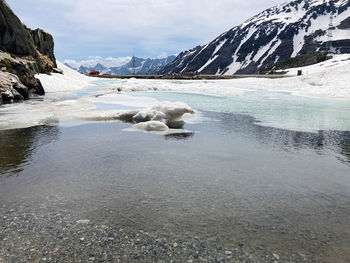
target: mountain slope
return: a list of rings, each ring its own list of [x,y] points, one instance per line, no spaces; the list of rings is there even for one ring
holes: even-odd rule
[[[340,53],[350,53],[350,1],[346,0],[294,0],[266,10],[221,35],[210,43],[204,46],[199,46],[191,50],[182,53],[171,63],[163,68],[160,73],[165,74],[193,72],[197,71],[202,74],[220,74],[255,73],[260,69],[272,66],[276,63],[295,56],[313,51],[328,50],[328,37],[332,13],[333,17],[332,37],[330,42],[332,51]]]
[[[96,70],[102,73],[100,74],[121,75],[132,75],[135,70],[135,75],[153,75],[158,74],[158,71],[168,64],[172,62],[175,58],[175,56],[171,56],[161,59],[152,59],[148,58],[148,59],[139,58],[135,57],[134,60],[134,66],[132,61],[130,61],[124,65],[120,66],[113,67],[109,67],[105,66],[101,63],[96,64],[94,67],[87,65],[81,65],[77,68],[67,62],[66,61],[65,65],[82,73],[87,75],[92,70]]]

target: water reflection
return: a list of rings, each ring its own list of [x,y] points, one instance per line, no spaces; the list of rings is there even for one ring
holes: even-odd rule
[[[31,159],[34,151],[40,147],[53,141],[58,139],[60,132],[58,126],[38,126],[22,129],[17,129],[0,131],[0,175],[3,174],[13,175],[23,171],[24,167],[31,162]]]
[[[248,115],[217,113],[209,112],[211,113],[206,113],[212,118],[218,120],[217,125],[218,123],[221,132],[227,135],[231,135],[234,133],[242,134],[247,137],[254,137],[259,143],[264,145],[269,144],[287,151],[306,149],[312,149],[321,154],[324,154],[324,149],[329,149],[334,151],[342,156],[342,160],[350,163],[350,131],[318,131],[317,133],[288,130],[270,127],[262,125],[254,118]]]
[[[350,163],[350,132],[341,132],[342,136],[340,137],[338,141],[339,151],[343,158],[342,160],[347,162]]]
[[[194,136],[194,132],[185,132],[181,133],[178,133],[168,134],[163,137],[167,140],[186,140],[190,139]]]

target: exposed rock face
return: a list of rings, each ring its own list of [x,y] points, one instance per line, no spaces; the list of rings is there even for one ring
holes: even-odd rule
[[[281,61],[314,51],[325,51],[330,45],[333,52],[350,53],[350,0],[293,0],[266,10],[221,35],[210,43],[204,46],[199,46],[191,50],[182,53],[171,63],[163,68],[160,72],[164,74],[193,72],[197,71],[202,74],[236,74],[255,73],[264,68],[268,68]],[[331,29],[334,38],[329,39],[328,34]],[[329,25],[333,15],[333,28]]]
[[[36,48],[32,37],[30,33],[23,25],[17,16],[13,12],[5,1],[1,0],[0,3],[0,46],[2,51],[8,52],[13,54],[22,55],[30,55],[34,57],[36,53]]]
[[[28,89],[22,84],[20,82],[17,76],[13,74],[6,72],[0,72],[0,104],[3,103],[11,103],[17,101],[21,101],[28,97]]]
[[[39,95],[44,95],[45,92],[39,80],[34,77],[36,73],[51,73],[54,68],[57,67],[54,52],[54,44],[53,37],[49,34],[40,29],[34,30],[29,29],[24,25],[21,22],[8,5],[5,0],[0,0],[0,67],[3,72],[8,72],[18,76],[18,82],[17,87],[24,85],[27,87],[28,91],[22,99],[27,99],[31,93],[35,93]],[[6,90],[6,94],[13,93],[14,87],[11,88],[7,85],[0,87],[0,97],[2,97],[2,93]],[[0,103],[4,103],[16,101],[18,99],[6,99],[6,95],[4,95],[5,100],[1,100]],[[0,77],[5,79],[1,83],[7,83],[5,74],[1,74]],[[20,88],[21,92],[23,92],[23,88]]]
[[[287,59],[287,60],[277,63],[271,68],[266,68],[261,71],[260,74],[276,74],[277,69],[278,71],[292,68],[303,67],[319,63],[327,60],[332,58],[332,56],[329,56],[328,52],[310,52],[310,53]]]
[[[37,51],[39,51],[41,55],[47,56],[51,61],[52,62],[54,67],[56,68],[57,67],[56,60],[54,53],[54,40],[51,34],[50,34],[46,32],[41,29],[31,30],[29,29],[35,44]]]

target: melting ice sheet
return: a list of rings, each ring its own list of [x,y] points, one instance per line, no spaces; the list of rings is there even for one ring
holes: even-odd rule
[[[58,98],[49,93],[43,101],[32,101],[0,107],[0,129],[18,128],[44,124],[56,124],[60,121],[67,120],[92,121],[124,120],[132,122],[139,122],[156,121],[151,123],[138,124],[133,128],[164,131],[165,125],[172,126],[168,123],[170,119],[175,124],[181,124],[181,120],[187,123],[195,123],[203,120],[201,111],[211,111],[249,115],[254,117],[259,125],[302,131],[335,130],[350,131],[350,100],[340,99],[326,99],[302,97],[283,92],[261,91],[251,91],[239,96],[228,97],[189,93],[169,92],[138,92],[118,93],[102,88],[91,95],[70,99]],[[192,108],[197,109],[196,114],[187,114],[193,113]],[[178,101],[186,102],[180,104]]]
[[[47,91],[47,95],[40,100],[33,100],[22,103],[10,105],[4,105],[0,107],[0,129],[20,128],[44,124],[49,125],[56,125],[63,122],[75,125],[87,121],[100,121],[123,120],[131,122],[130,127],[151,131],[158,130],[163,132],[168,127],[167,133],[174,128],[179,128],[185,123],[195,123],[203,120],[201,111],[214,111],[248,115],[253,116],[258,124],[299,131],[338,130],[350,131],[350,90],[345,83],[349,83],[350,69],[350,64],[322,72],[312,74],[299,78],[289,78],[280,80],[258,79],[253,78],[237,80],[207,81],[142,80],[131,79],[127,80],[102,79],[98,80],[86,77],[70,69],[59,63],[59,67],[64,69],[64,75],[56,74],[52,76],[42,75],[38,76]]]
[[[112,121],[117,120],[130,122],[135,129],[150,131],[159,131],[165,134],[180,132],[173,129],[181,129],[185,123],[183,116],[195,114],[194,110],[186,104],[181,102],[176,102],[160,101],[153,98],[142,96],[132,96],[116,92],[102,91],[103,87],[97,88],[96,87],[88,92],[70,93],[65,96],[61,92],[58,97],[55,93],[48,94],[43,100],[32,100],[22,103],[7,105],[0,107],[0,129],[7,129],[22,128],[39,125],[56,125],[61,121],[68,121],[73,125],[88,121]],[[186,116],[185,119],[190,118]]]
[[[116,120],[127,121],[133,124],[135,129],[140,129],[148,131],[160,131],[170,133],[175,128],[181,129],[184,123],[182,117],[187,114],[195,114],[194,110],[186,104],[181,102],[173,102],[160,101],[155,98],[130,96],[119,92],[118,85],[126,81],[116,80],[97,80],[80,74],[58,62],[58,66],[63,69],[64,74],[36,75],[41,81],[48,95],[37,100],[30,100],[23,103],[8,105],[4,105],[0,107],[0,129],[7,129],[22,128],[39,125],[56,125],[61,121],[74,125],[87,121],[111,121]]]

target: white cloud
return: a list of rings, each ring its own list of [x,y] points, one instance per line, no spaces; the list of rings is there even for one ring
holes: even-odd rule
[[[159,59],[160,59],[168,57],[167,53],[165,52],[163,52],[156,57]]]
[[[90,30],[99,35],[105,35],[105,37],[115,37],[119,36],[140,38],[152,42],[160,42],[164,39],[175,38],[195,38],[201,41],[209,41],[224,31],[242,22],[258,11],[282,1],[278,0],[263,1],[249,0],[244,1],[240,0],[175,0],[116,0],[80,0],[70,1],[62,0],[53,2],[60,4],[63,8],[67,8],[66,13],[67,19]],[[91,35],[91,40],[95,37]]]
[[[59,56],[74,57],[84,54],[108,56],[120,56],[131,55],[134,51],[136,56],[142,57],[155,56],[164,52],[170,54],[180,52],[200,44],[205,44],[227,30],[243,22],[250,17],[271,6],[284,2],[284,0],[203,0],[100,0],[30,0],[8,0],[9,4],[13,7],[29,26],[40,27],[54,33],[57,45]]]

